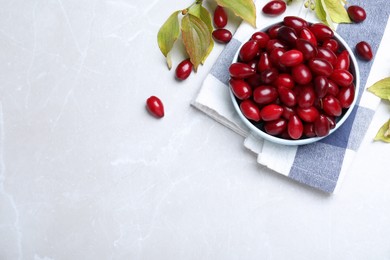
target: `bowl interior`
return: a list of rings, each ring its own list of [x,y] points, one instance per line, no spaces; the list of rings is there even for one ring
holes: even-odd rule
[[[286,139],[268,134],[259,128],[255,125],[243,115],[239,106],[239,101],[234,95],[230,87],[230,96],[234,106],[240,118],[253,134],[272,142],[285,145],[302,145],[312,143],[322,139],[328,136],[336,131],[345,121],[351,113],[356,103],[359,91],[360,83],[360,76],[357,62],[354,53],[348,45],[342,38],[342,37],[334,31],[334,39],[338,41],[340,50],[347,50],[349,54],[350,58],[350,66],[349,71],[353,74],[354,78],[353,82],[355,86],[355,94],[354,99],[351,105],[348,109],[344,109],[341,115],[336,118],[336,127],[330,130],[329,135],[322,137],[318,137],[304,138],[295,140],[291,139]],[[238,58],[239,52],[242,46],[247,41],[244,41],[236,53],[233,59],[233,63],[237,62]],[[281,22],[265,27],[259,31],[266,31],[273,26],[282,23]]]

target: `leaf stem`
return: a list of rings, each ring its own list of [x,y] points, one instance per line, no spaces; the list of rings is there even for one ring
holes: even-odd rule
[[[181,11],[182,15],[186,15],[188,13],[189,9],[195,5],[202,5],[203,1],[204,0],[196,0],[195,2],[190,5],[190,6],[186,8]]]

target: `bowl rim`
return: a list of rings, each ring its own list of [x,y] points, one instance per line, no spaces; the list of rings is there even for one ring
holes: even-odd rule
[[[350,58],[350,67],[349,71],[353,71],[354,76],[354,80],[355,92],[354,99],[349,108],[340,116],[339,116],[335,127],[331,129],[328,135],[320,137],[315,137],[300,139],[284,139],[280,137],[270,135],[258,128],[242,114],[241,110],[234,94],[230,86],[229,85],[229,89],[231,100],[242,122],[250,129],[250,133],[258,136],[266,140],[270,141],[274,143],[285,145],[303,145],[313,143],[318,141],[329,136],[333,133],[347,120],[354,109],[357,102],[360,86],[360,73],[357,61],[353,51],[343,38],[336,32],[333,29],[334,34],[334,38],[348,51]],[[276,25],[283,23],[283,21],[280,21],[269,25],[261,29],[253,31],[251,35],[246,40],[241,43],[234,56],[231,64],[237,62],[239,52],[242,47],[250,38],[253,33],[261,31],[263,32]],[[351,64],[353,67],[351,70]]]

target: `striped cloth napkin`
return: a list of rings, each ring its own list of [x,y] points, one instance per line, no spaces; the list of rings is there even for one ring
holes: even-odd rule
[[[192,105],[212,118],[244,137],[244,146],[257,154],[257,162],[289,178],[328,193],[334,193],[339,189],[341,181],[345,175],[356,153],[380,101],[377,97],[365,90],[371,84],[380,79],[384,75],[388,76],[389,71],[384,71],[384,64],[389,64],[390,58],[385,48],[390,45],[390,28],[386,28],[389,19],[390,1],[386,0],[379,0],[374,4],[364,0],[351,0],[350,5],[359,5],[367,11],[367,19],[359,24],[339,24],[336,30],[353,50],[356,43],[363,40],[368,41],[376,55],[374,60],[369,62],[358,60],[361,78],[358,101],[347,121],[336,131],[331,135],[315,143],[301,146],[286,146],[269,142],[251,134],[249,130],[240,120],[230,100],[228,85],[229,76],[228,69],[239,46],[250,37],[256,29],[244,22],[239,26],[232,39],[226,46],[207,75],[196,98],[192,101]],[[303,18],[311,22],[318,22],[313,11],[304,8],[303,1],[294,1],[287,9],[283,16],[295,15]],[[266,17],[259,11],[267,1],[263,0],[256,2],[258,13],[257,28],[262,28],[279,21],[283,17]]]

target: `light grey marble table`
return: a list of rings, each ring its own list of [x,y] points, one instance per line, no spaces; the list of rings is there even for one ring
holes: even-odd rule
[[[243,139],[190,106],[213,63],[224,47],[217,44],[204,66],[184,82],[177,82],[172,71],[168,71],[156,41],[157,30],[172,11],[191,5],[191,1],[92,0],[76,1],[52,0],[10,1],[0,0],[0,260],[29,259],[39,260],[62,259],[342,259],[390,259],[390,178],[389,163],[390,145],[372,141],[378,128],[389,118],[390,104],[382,102],[378,109],[351,168],[338,194],[330,196],[294,182],[256,164],[254,156],[242,146]],[[151,117],[145,109],[145,100],[152,95],[158,95],[165,103],[166,116],[160,120]],[[179,43],[173,55],[174,64],[184,58],[183,48]],[[228,24],[233,29],[239,24],[237,19]]]

